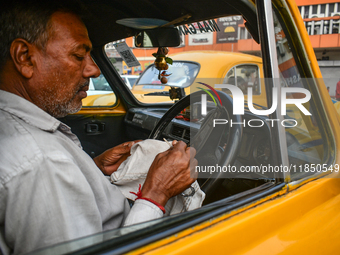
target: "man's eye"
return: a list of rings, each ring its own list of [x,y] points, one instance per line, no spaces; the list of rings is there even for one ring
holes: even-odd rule
[[[84,58],[84,56],[77,55],[73,55],[75,56],[77,60],[82,61]]]

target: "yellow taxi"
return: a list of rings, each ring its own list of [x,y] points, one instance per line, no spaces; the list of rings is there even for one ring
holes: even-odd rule
[[[307,32],[298,8],[293,0],[238,0],[185,1],[181,0],[152,2],[148,0],[128,1],[99,1],[80,0],[87,12],[84,18],[93,46],[92,56],[113,92],[104,96],[105,100],[85,102],[81,111],[61,119],[79,138],[85,151],[93,157],[113,146],[126,141],[140,139],[181,140],[195,147],[197,151],[199,183],[206,196],[202,206],[194,210],[127,227],[115,229],[48,247],[31,254],[250,254],[338,254],[340,249],[340,178],[340,119],[327,91]],[[109,43],[121,43],[132,36],[139,46],[138,36],[142,33],[151,33],[155,39],[152,43],[158,47],[173,46],[169,52],[177,52],[172,39],[164,30],[175,28],[190,39],[185,41],[191,51],[169,55],[177,65],[169,79],[168,85],[180,78],[176,86],[182,94],[181,99],[171,100],[167,86],[151,79],[143,83],[143,74],[131,91],[124,83],[108,58],[104,50]],[[242,41],[245,51],[257,45],[260,49],[260,57],[226,51],[221,47],[216,51],[205,51],[206,44],[215,45],[218,33],[223,34],[226,43],[232,43],[237,29],[250,35]],[[220,18],[222,23],[233,22],[232,16],[241,16],[244,21],[223,28],[216,26],[214,20]],[[155,49],[142,48],[142,59],[153,62]],[[120,53],[125,61],[135,62],[136,58],[127,50]],[[248,102],[252,91],[253,104]],[[145,72],[152,71],[152,65]]]
[[[193,85],[200,79],[208,79],[206,82],[231,84],[241,88],[243,92],[247,95],[247,87],[254,87],[254,102],[261,105],[266,106],[266,96],[264,84],[261,85],[260,79],[263,78],[262,59],[253,55],[235,52],[219,51],[204,51],[186,51],[169,55],[173,60],[173,64],[169,66],[168,72],[171,73],[166,84],[162,84],[158,78],[158,71],[152,63],[142,74],[140,78],[132,88],[132,92],[137,99],[144,103],[166,102],[169,101],[169,90],[171,87],[184,88],[184,96],[189,94],[195,90]]]

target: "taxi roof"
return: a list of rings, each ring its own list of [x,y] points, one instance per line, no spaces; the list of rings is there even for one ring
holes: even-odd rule
[[[204,51],[189,51],[171,54],[169,55],[172,59],[176,61],[180,60],[187,61],[193,61],[199,63],[201,66],[200,71],[197,77],[212,78],[222,77],[226,71],[230,69],[233,66],[240,64],[255,64],[262,65],[262,59],[259,57],[247,54],[237,52],[215,51],[210,51],[206,50]]]

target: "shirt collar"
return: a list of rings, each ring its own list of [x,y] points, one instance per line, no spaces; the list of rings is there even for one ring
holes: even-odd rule
[[[38,107],[34,104],[23,98],[12,93],[6,91],[0,90],[0,109],[1,109],[11,114],[16,116],[32,126],[34,126],[42,130],[51,132],[55,132],[58,128],[61,122],[56,119]]]

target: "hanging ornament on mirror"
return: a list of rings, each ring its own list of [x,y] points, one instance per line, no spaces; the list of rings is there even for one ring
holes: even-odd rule
[[[167,57],[167,55],[169,52],[168,48],[166,47],[159,47],[157,53],[153,53],[152,55],[157,59],[154,62],[156,69],[160,71],[159,72],[158,79],[162,82],[160,83],[165,84],[168,82],[168,77],[172,74],[168,72],[167,71],[169,67],[168,64],[172,65],[173,61],[171,58]]]

